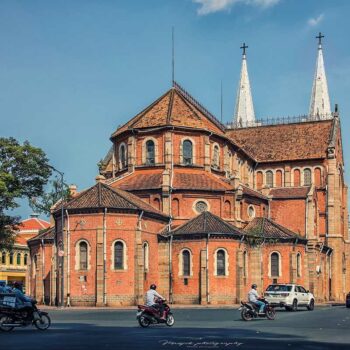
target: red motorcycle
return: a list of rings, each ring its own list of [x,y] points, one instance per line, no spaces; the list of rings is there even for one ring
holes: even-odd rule
[[[146,328],[151,324],[157,324],[164,323],[170,327],[174,325],[175,321],[174,317],[171,311],[169,306],[165,302],[165,300],[160,300],[160,299],[155,302],[158,304],[158,308],[152,306],[138,305],[138,310],[136,316],[139,323],[141,327]],[[165,315],[165,319],[162,319],[159,311],[162,304],[164,307]]]

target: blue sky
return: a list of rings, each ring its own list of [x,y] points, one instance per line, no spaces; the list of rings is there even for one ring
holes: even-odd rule
[[[292,0],[182,0],[113,1],[101,0],[50,1],[0,0],[0,136],[12,136],[22,141],[27,140],[45,150],[53,166],[64,172],[67,183],[74,183],[81,189],[92,185],[97,174],[97,163],[107,152],[111,144],[109,138],[112,132],[167,90],[171,82],[171,27],[175,26],[176,80],[213,113],[220,117],[220,83],[222,79],[224,95],[224,121],[231,121],[241,62],[240,43],[245,42],[250,46],[247,52],[249,72],[257,118],[306,114],[308,110],[317,51],[316,35],[320,30],[325,34],[324,55],[332,107],[338,102],[341,114],[346,170],[350,159],[348,135],[350,124],[350,102],[348,95],[350,88],[350,48],[348,36],[350,32],[350,1]],[[15,212],[25,218],[32,211],[24,204]]]

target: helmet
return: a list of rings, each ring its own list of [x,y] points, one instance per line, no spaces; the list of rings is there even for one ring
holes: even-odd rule
[[[257,285],[256,284],[252,284],[251,288],[256,289],[257,287]]]
[[[13,288],[20,289],[21,287],[21,286],[18,282],[14,282],[13,284]]]
[[[157,288],[155,284],[151,284],[150,286],[150,290],[151,289],[155,290]]]

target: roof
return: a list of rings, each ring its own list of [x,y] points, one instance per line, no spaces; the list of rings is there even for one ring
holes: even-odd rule
[[[117,188],[113,188],[100,182],[90,188],[84,191],[66,203],[63,208],[68,210],[73,209],[91,209],[102,208],[134,210],[140,210],[167,218],[167,216],[161,212],[131,193],[125,191]],[[55,209],[55,213],[59,213],[60,205]]]
[[[268,218],[256,217],[244,228],[244,232],[249,235],[256,236],[260,236],[267,239],[291,240],[293,240],[297,238],[302,241],[306,242],[306,239],[298,235],[292,231],[279,224]]]
[[[163,126],[172,126],[185,127],[209,130],[219,134],[224,134],[225,127],[207,110],[196,100],[178,84],[174,83],[173,87],[128,122],[119,128],[112,134],[112,138],[120,134],[129,129],[136,129],[151,128]]]
[[[51,227],[41,231],[39,234],[32,238],[28,240],[28,244],[38,241],[43,241],[41,240],[48,241],[53,241],[55,236],[55,227]]]
[[[275,188],[271,188],[269,193],[272,197],[272,199],[305,199],[307,196],[310,190],[310,186],[305,186],[303,187],[293,187]]]
[[[230,224],[224,221],[224,220],[208,211],[205,211],[189,221],[170,232],[174,235],[178,235],[205,234],[224,234],[237,235],[237,237],[244,235],[244,232]]]
[[[24,220],[23,220],[19,226],[19,230],[22,231],[28,231],[39,230],[50,227],[50,223],[44,220],[40,219],[36,217],[32,217]]]
[[[231,129],[227,130],[227,135],[237,144],[250,154],[259,162],[274,162],[291,160],[327,158],[327,150],[330,140],[334,119],[331,120],[317,121],[287,124]]]
[[[144,170],[137,171],[130,175],[124,177],[119,180],[116,180],[110,183],[112,187],[116,186],[120,189],[129,191],[159,189],[162,185],[162,173],[163,169],[152,169],[150,170]]]
[[[262,192],[257,191],[246,186],[242,186],[243,192],[244,195],[256,198],[265,199],[263,200],[268,200],[269,198],[261,193]]]
[[[173,189],[203,190],[210,191],[219,191],[232,190],[232,186],[222,179],[206,171],[191,169],[175,169],[174,174],[173,185]]]

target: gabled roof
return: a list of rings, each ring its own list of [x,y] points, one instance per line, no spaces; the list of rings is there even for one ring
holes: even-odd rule
[[[305,199],[310,191],[310,186],[306,186],[302,187],[292,187],[274,188],[270,189],[269,195],[271,195],[273,200],[274,199]]]
[[[259,162],[273,162],[309,159],[323,159],[327,157],[327,150],[330,141],[334,119],[330,120],[286,124],[263,126],[244,128],[228,129],[226,134],[237,144],[255,158]]]
[[[244,232],[230,224],[224,221],[224,220],[208,211],[205,211],[196,217],[190,220],[172,231],[171,230],[171,234],[176,235],[206,234],[220,234],[237,235],[237,237],[244,235]]]
[[[119,180],[115,180],[111,183],[110,187],[116,187],[123,190],[130,191],[145,190],[158,189],[162,187],[162,175],[163,169],[153,169],[149,170],[139,170],[128,176],[124,177]]]
[[[261,199],[268,200],[269,198],[261,193],[261,192],[255,190],[246,186],[242,186],[243,191],[243,195],[255,198],[259,198]]]
[[[286,240],[288,241],[298,239],[299,241],[306,242],[307,240],[281,225],[278,224],[272,220],[267,218],[257,217],[252,220],[244,229],[244,232],[248,235],[255,236],[259,236],[268,239]]]
[[[20,225],[19,226],[19,231],[30,231],[39,230],[50,227],[50,223],[44,220],[40,219],[36,217],[32,217],[21,221]]]
[[[173,87],[154,102],[138,114],[128,122],[119,128],[112,134],[111,139],[129,129],[138,129],[151,128],[163,126],[173,126],[194,128],[208,130],[220,134],[224,133],[225,127],[207,110],[178,84],[174,83]]]
[[[113,188],[100,182],[84,191],[63,205],[65,210],[76,209],[90,209],[107,208],[112,209],[135,210],[140,210],[167,218],[167,216],[142,200],[138,197],[130,193],[117,188]],[[59,205],[55,210],[55,214],[59,213],[60,207]]]
[[[51,242],[54,240],[55,234],[55,227],[51,227],[44,230],[41,230],[41,232],[39,234],[32,238],[27,241],[29,245],[30,244],[39,241]]]

